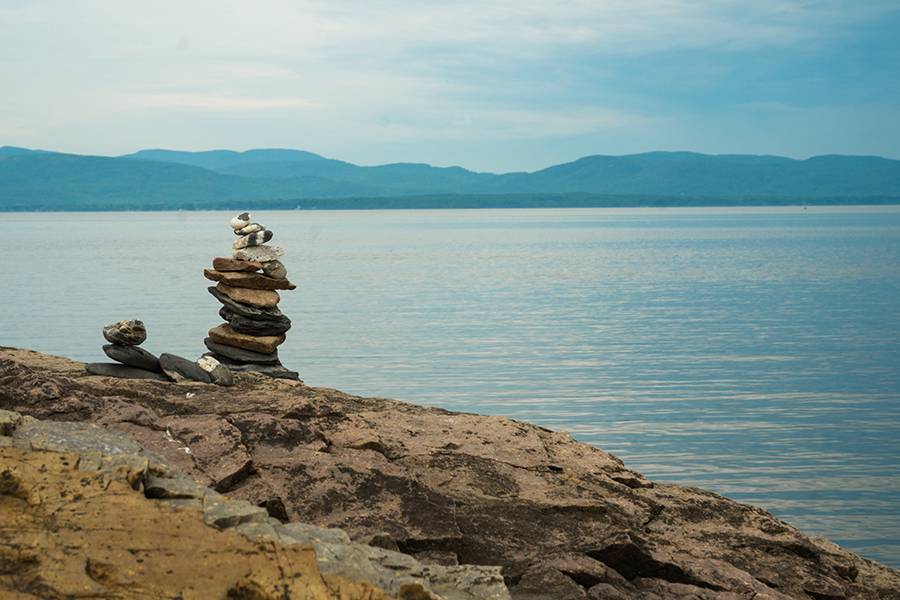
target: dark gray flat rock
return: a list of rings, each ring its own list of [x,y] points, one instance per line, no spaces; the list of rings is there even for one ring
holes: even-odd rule
[[[125,365],[158,373],[162,373],[159,360],[156,356],[145,350],[136,346],[127,346],[116,344],[108,344],[103,346],[104,353],[109,357]]]
[[[252,335],[265,336],[275,336],[282,335],[291,328],[291,320],[284,315],[281,320],[262,320],[246,317],[231,311],[227,307],[223,306],[218,313],[224,320],[228,322],[235,331]]]
[[[226,357],[213,352],[203,355],[213,357],[231,370],[237,372],[254,372],[280,379],[287,379],[299,381],[299,373],[285,368],[281,363],[269,364],[242,363],[238,361],[231,360]]]
[[[88,363],[84,366],[88,372],[94,375],[132,379],[149,379],[163,381],[170,381],[165,375],[143,369],[133,367],[118,363]]]
[[[175,381],[190,380],[205,383],[212,383],[210,375],[194,362],[179,356],[166,353],[162,353],[159,358],[161,366],[165,374]]]
[[[233,362],[261,364],[273,364],[279,362],[277,351],[270,354],[260,353],[215,342],[210,338],[205,338],[204,343],[209,350],[228,359]]]

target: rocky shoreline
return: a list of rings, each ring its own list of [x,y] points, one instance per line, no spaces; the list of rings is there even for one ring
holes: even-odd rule
[[[0,408],[42,420],[92,423],[114,435],[125,435],[165,467],[170,479],[199,484],[244,506],[270,527],[338,528],[349,536],[331,541],[352,546],[365,555],[388,552],[394,562],[405,555],[412,569],[483,569],[485,588],[473,592],[457,581],[455,590],[422,588],[424,593],[447,598],[504,597],[490,582],[491,566],[500,567],[511,598],[560,600],[642,598],[900,599],[900,573],[849,552],[824,539],[808,536],[763,511],[702,490],[651,482],[613,456],[558,432],[502,418],[452,412],[375,398],[363,398],[251,373],[235,373],[233,387],[110,378],[87,374],[82,363],[26,350],[0,347]],[[391,596],[402,597],[392,574],[381,580],[356,579]],[[315,546],[318,566],[328,551],[308,536],[301,542]],[[1,448],[4,469],[13,449]],[[9,577],[0,572],[0,586],[9,584]],[[148,490],[145,474],[138,487]]]

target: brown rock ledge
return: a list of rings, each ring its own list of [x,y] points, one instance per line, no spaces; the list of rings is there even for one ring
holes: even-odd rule
[[[104,378],[86,374],[81,363],[25,350],[2,348],[0,352],[0,406],[44,419],[88,421],[126,433],[173,466],[226,494],[266,507],[271,516],[346,530],[353,539],[399,550],[431,563],[501,564],[514,599],[641,598],[879,600],[900,598],[900,574],[824,540],[806,535],[762,510],[698,489],[652,483],[605,452],[573,440],[569,435],[498,417],[456,413],[376,398],[366,398],[240,373],[233,388]]]
[[[281,546],[274,542],[250,542],[238,532],[216,530],[206,525],[196,511],[180,510],[168,504],[150,501],[130,487],[129,478],[136,474],[124,467],[115,473],[78,470],[79,455],[71,453],[26,452],[16,448],[0,448],[0,565],[0,596],[10,598],[168,598],[323,599],[386,600],[391,597],[370,585],[322,575],[318,569],[314,550],[308,546]]]
[[[267,509],[217,493],[180,474],[124,434],[86,423],[42,421],[0,408],[0,598],[225,598],[249,600],[389,600],[510,600],[497,567],[430,567],[400,553],[351,542],[345,531],[298,523],[284,524],[269,515]]]

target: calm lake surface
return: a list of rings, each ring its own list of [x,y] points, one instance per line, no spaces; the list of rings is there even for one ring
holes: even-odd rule
[[[793,524],[891,566],[900,568],[900,208],[482,210],[319,212],[261,212],[253,216],[273,230],[296,290],[283,294],[282,309],[295,322],[280,355],[309,384],[481,413],[501,414],[563,430],[615,454],[653,479],[700,486],[765,508]],[[197,358],[208,328],[218,323],[218,302],[207,293],[202,271],[215,255],[228,256],[233,238],[227,212],[168,213],[2,214],[0,343],[55,353],[86,361],[103,360],[101,325],[121,318],[143,318],[150,333],[146,349]]]

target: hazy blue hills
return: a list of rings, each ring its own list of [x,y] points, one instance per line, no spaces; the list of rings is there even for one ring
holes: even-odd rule
[[[281,163],[288,164],[313,160],[328,160],[321,156],[307,151],[284,149],[259,149],[242,152],[227,150],[217,150],[197,152],[188,152],[158,149],[147,149],[120,157],[133,159],[185,164],[221,172],[228,172],[229,168],[244,165],[253,165],[263,163]]]
[[[655,152],[623,156],[590,156],[530,173],[493,174],[414,163],[361,166],[300,150],[280,149],[193,152],[145,150],[119,157],[86,156],[0,146],[0,210],[137,210],[211,208],[353,208],[690,205],[834,203],[900,203],[900,161],[868,156],[818,156],[803,161],[774,156],[738,155],[708,155],[685,152]]]

